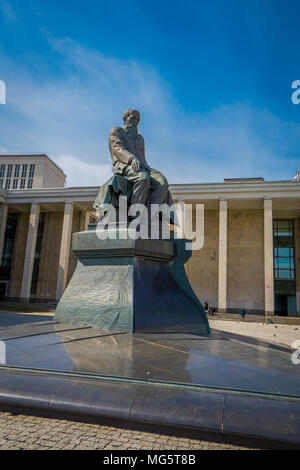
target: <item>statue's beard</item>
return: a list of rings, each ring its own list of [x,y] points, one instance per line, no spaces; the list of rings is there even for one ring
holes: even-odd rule
[[[125,130],[127,134],[131,137],[137,137],[138,133],[138,130],[136,125],[132,124],[126,124],[125,126]]]

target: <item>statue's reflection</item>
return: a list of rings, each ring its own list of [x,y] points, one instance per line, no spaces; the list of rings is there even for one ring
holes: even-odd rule
[[[95,329],[94,328],[74,332],[56,332],[61,340],[66,352],[72,361],[74,371],[99,374],[110,376],[143,379],[151,379],[155,380],[189,382],[190,380],[190,374],[186,367],[188,359],[188,354],[173,348],[165,347],[161,341],[156,341],[160,335],[137,335],[125,332],[111,332]]]

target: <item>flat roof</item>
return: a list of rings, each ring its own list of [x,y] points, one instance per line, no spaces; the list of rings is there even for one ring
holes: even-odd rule
[[[248,181],[265,181],[263,177],[243,177],[241,178],[224,178],[224,182],[234,182],[239,181],[243,182]]]

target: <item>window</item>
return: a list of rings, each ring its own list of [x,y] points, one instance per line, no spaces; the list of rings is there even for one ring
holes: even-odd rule
[[[25,178],[22,178],[20,181],[20,189],[24,189],[25,187]]]
[[[281,236],[288,237],[293,237],[294,235],[294,227],[293,220],[274,220],[273,223],[273,235],[276,237],[283,237]]]
[[[12,169],[13,165],[11,164],[9,164],[7,168],[7,178],[11,178],[12,174]]]
[[[15,166],[14,177],[17,178],[19,177],[20,169],[20,164],[16,164]]]
[[[0,178],[3,178],[5,173],[5,166],[6,165],[2,164],[0,166]]]
[[[295,264],[294,241],[294,220],[286,220],[274,220],[273,223],[274,255],[274,278],[277,280],[295,280]]]
[[[29,178],[33,178],[34,176],[35,166],[36,165],[32,164],[30,166],[29,174]]]
[[[31,164],[29,168],[29,176],[27,186],[28,189],[32,189],[33,185],[33,180],[35,169],[35,165],[33,164]]]
[[[20,164],[16,164],[14,170],[13,188],[13,189],[17,189],[18,187],[18,181],[20,180],[18,180],[20,172]]]
[[[274,247],[274,261],[275,279],[295,279],[295,273],[294,252],[294,247]]]
[[[0,178],[0,188],[3,187],[3,178]]]
[[[4,243],[1,262],[0,263],[0,279],[10,280],[10,274],[12,262],[14,242],[16,233],[17,222],[18,216],[14,213],[8,213],[7,223],[6,227]]]
[[[5,189],[10,189],[11,181],[11,179],[9,178],[6,179]]]
[[[27,174],[27,164],[23,164],[25,165],[22,165],[22,175],[21,173],[22,178],[26,178]]]

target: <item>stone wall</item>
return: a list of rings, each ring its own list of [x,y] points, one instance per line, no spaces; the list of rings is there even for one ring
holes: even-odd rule
[[[194,290],[202,303],[209,302],[207,303],[217,306],[218,300],[218,247],[219,243],[218,236],[219,231],[218,227],[219,221],[219,214],[218,210],[205,210],[204,215],[204,247],[200,250],[193,251],[192,257],[185,266],[189,279]]]
[[[227,311],[244,308],[259,314],[264,312],[264,228],[263,210],[228,210],[228,248],[227,271]]]
[[[49,212],[45,214],[45,222],[41,253],[41,257],[39,271],[39,277],[37,291],[36,295],[34,297],[38,298],[55,299],[56,295],[56,289],[58,270],[59,258],[63,219],[63,212]]]

